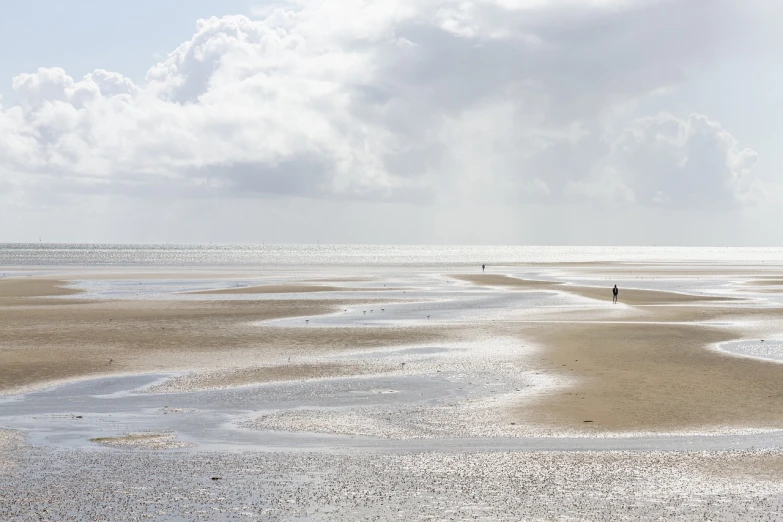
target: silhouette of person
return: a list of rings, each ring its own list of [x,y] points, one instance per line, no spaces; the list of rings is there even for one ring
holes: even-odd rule
[[[482,264],[482,272],[484,272],[485,268],[485,264]]]
[[[619,291],[616,284],[615,284],[612,290],[613,298],[613,303],[617,303]]]

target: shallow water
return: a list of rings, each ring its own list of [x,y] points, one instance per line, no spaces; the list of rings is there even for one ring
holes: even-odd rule
[[[139,391],[172,375],[128,376],[85,380],[19,396],[0,398],[0,425],[28,432],[35,443],[71,446],[90,446],[89,439],[140,431],[175,432],[181,439],[198,443],[199,448],[267,448],[281,445],[329,448],[345,444],[361,448],[423,450],[436,444],[451,448],[560,449],[681,449],[701,446],[714,449],[780,445],[778,432],[748,435],[656,437],[540,437],[511,426],[492,426],[498,422],[469,405],[477,401],[515,401],[527,394],[544,393],[555,381],[527,373],[520,359],[526,353],[518,341],[499,339],[479,345],[432,345],[373,349],[333,356],[320,362],[398,365],[399,371],[388,374],[268,384],[220,390],[146,394]],[[446,325],[477,321],[522,321],[530,311],[604,307],[616,311],[626,308],[558,292],[480,287],[451,279],[443,270],[364,267],[362,273],[373,280],[339,282],[339,286],[365,290],[359,294],[345,291],[292,294],[187,295],[196,290],[283,283],[317,278],[344,277],[353,273],[344,269],[280,270],[260,277],[140,280],[76,278],[74,285],[85,290],[80,299],[334,299],[346,302],[360,294],[362,299],[392,300],[416,297],[414,302],[348,306],[345,311],[321,316],[259,322],[265,326],[370,328],[375,326]],[[724,278],[665,277],[665,273],[651,280],[627,280],[622,286],[693,293],[716,293],[731,282]],[[525,278],[577,281],[589,285],[608,285],[605,280],[585,275],[578,279],[571,278],[569,270],[510,267],[499,272]],[[779,342],[756,343],[747,340],[719,347],[732,353],[783,360],[783,345]],[[248,422],[268,413],[279,430],[248,429]],[[368,438],[342,433],[341,422],[358,422],[358,430],[376,435]],[[280,413],[297,410],[314,411],[315,425]],[[770,294],[747,294],[755,299],[744,306],[764,306]],[[49,255],[49,248],[22,250],[31,255]],[[394,426],[384,424],[384,415],[394,415]],[[442,423],[444,430],[433,429],[434,421]],[[134,249],[108,249],[127,254]],[[393,290],[376,290],[382,284]],[[86,249],[73,250],[91,256]],[[184,250],[193,255],[200,250]]]
[[[32,444],[68,448],[94,446],[90,438],[120,436],[133,432],[174,432],[180,440],[197,443],[196,449],[177,451],[294,450],[336,451],[348,447],[358,451],[411,452],[440,450],[457,451],[523,451],[720,450],[783,447],[783,431],[722,435],[667,435],[612,437],[455,437],[419,438],[401,440],[358,436],[254,430],[243,426],[247,421],[268,413],[299,409],[332,411],[356,408],[395,411],[413,407],[435,407],[440,404],[486,396],[489,382],[469,384],[447,375],[442,377],[369,377],[321,380],[298,383],[280,383],[221,390],[163,394],[145,393],[145,388],[172,375],[146,375],[93,379],[71,383],[24,395],[21,399],[0,401],[0,423],[4,428],[23,430]]]
[[[294,266],[370,266],[497,265],[527,263],[601,262],[638,262],[697,263],[783,263],[783,248],[637,247],[544,246],[408,245],[224,245],[50,244],[32,243],[28,244],[0,244],[0,266],[79,266],[92,267],[123,266],[164,267],[254,266],[269,269]]]
[[[783,362],[783,341],[774,339],[757,339],[753,340],[743,340],[724,343],[718,346],[718,349],[725,352],[743,356],[758,358],[768,360]]]
[[[25,520],[46,508],[49,519],[176,520],[352,520],[375,517],[383,519],[578,519],[599,520],[678,519],[745,520],[750,512],[773,519],[783,507],[783,484],[776,477],[756,479],[744,469],[737,475],[724,474],[747,459],[752,463],[781,458],[783,431],[713,430],[710,435],[696,431],[668,435],[543,432],[532,426],[513,425],[493,412],[568,384],[566,379],[529,370],[524,361],[538,350],[515,339],[487,338],[479,342],[453,342],[351,351],[299,362],[378,366],[384,373],[193,391],[161,386],[178,374],[127,375],[80,380],[21,395],[0,396],[0,427],[24,432],[28,445],[10,454],[13,468],[4,474],[0,464],[0,519]],[[437,325],[446,328],[475,321],[525,321],[531,312],[606,308],[606,322],[629,309],[556,292],[481,287],[450,280],[447,267],[379,267],[366,260],[359,268],[295,269],[282,268],[196,279],[78,280],[75,284],[87,291],[78,298],[125,299],[351,299],[356,297],[386,300],[415,297],[416,302],[348,306],[345,311],[323,316],[267,321],[260,325],[308,328]],[[376,280],[329,283],[333,286],[372,289],[383,283],[396,290],[300,294],[186,295],[190,291],[358,275]],[[703,293],[739,292],[753,299],[742,306],[766,306],[779,297],[733,286],[731,277],[690,278],[681,276],[621,281],[624,287]],[[165,251],[106,248],[106,264],[125,259],[188,262],[242,262],[259,253],[244,249],[233,259],[220,249],[203,254],[191,249]],[[90,440],[97,437],[120,437],[130,433],[171,433],[192,447],[159,451],[105,447]],[[505,266],[495,272],[526,278],[569,281],[608,287],[606,279],[569,269]],[[783,341],[727,343],[718,348],[745,356],[782,358]],[[361,250],[333,251],[328,256],[296,247],[286,253],[327,263],[356,263]],[[422,259],[454,260],[432,250],[407,258],[384,257],[384,263],[415,263]],[[89,249],[71,249],[64,263],[91,263]],[[597,253],[555,252],[564,259],[614,255],[610,249]],[[731,256],[778,256],[778,251],[730,251]],[[446,253],[453,256],[486,255],[487,249]],[[624,249],[623,256],[656,253]],[[39,261],[54,253],[33,250]]]

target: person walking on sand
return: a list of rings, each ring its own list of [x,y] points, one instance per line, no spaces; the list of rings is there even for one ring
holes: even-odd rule
[[[485,264],[482,264],[482,272],[484,272],[485,268]]]
[[[613,303],[617,303],[618,297],[619,292],[616,284],[615,284],[612,290],[613,298]]]

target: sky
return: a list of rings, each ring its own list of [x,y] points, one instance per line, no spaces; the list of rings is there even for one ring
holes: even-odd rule
[[[264,1],[142,0],[130,2],[30,0],[0,5],[0,242],[205,243],[333,243],[771,246],[783,245],[783,148],[777,143],[783,118],[783,4],[775,0],[321,0]]]

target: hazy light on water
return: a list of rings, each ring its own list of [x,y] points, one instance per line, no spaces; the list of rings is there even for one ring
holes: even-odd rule
[[[467,265],[502,265],[522,263],[607,262],[621,261],[626,262],[783,262],[783,248],[601,247],[557,246],[476,246],[454,245],[178,245],[34,244],[0,244],[0,265],[5,266],[265,266],[273,265],[286,266],[328,265],[397,266]]]

